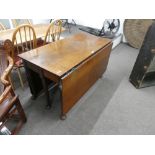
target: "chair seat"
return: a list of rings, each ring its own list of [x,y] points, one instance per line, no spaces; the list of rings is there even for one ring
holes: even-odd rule
[[[43,46],[44,42],[45,41],[41,38],[37,39],[37,47],[39,47]]]

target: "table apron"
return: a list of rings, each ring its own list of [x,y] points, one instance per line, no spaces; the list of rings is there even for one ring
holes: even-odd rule
[[[27,79],[30,87],[31,94],[36,98],[44,88],[43,82],[43,78],[46,78],[56,83],[58,83],[60,80],[60,78],[53,74],[33,64],[25,60],[23,60],[24,65],[26,72]]]
[[[62,115],[65,115],[76,103],[85,93],[101,76],[102,78],[102,76],[105,71],[107,67],[108,62],[112,46],[112,43],[111,43],[97,52],[96,54],[92,56],[77,67],[71,72],[61,79],[62,91],[62,110]]]

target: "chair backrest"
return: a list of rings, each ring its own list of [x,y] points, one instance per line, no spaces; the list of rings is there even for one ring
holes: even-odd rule
[[[5,53],[8,53],[6,54],[12,58],[14,58],[14,47],[12,42],[8,39],[4,41],[4,43],[3,47],[5,51]]]
[[[23,25],[18,26],[14,32],[13,35],[12,40],[14,51],[15,52],[17,52],[13,54],[15,55],[13,56],[17,56],[15,54],[17,54],[17,55],[24,52],[28,51],[37,47],[37,43],[35,31],[33,27],[31,25],[27,24],[23,24]]]
[[[44,44],[48,43],[49,42],[53,42],[59,40],[60,38],[62,27],[62,21],[60,20],[55,20],[51,22],[47,30],[45,35]]]
[[[26,117],[20,102],[17,95],[16,96],[9,81],[9,75],[13,67],[14,63],[13,64],[13,59],[9,56],[7,54],[4,50],[3,53],[1,51],[0,63],[1,63],[0,66],[1,71],[0,73],[2,74],[0,80],[0,88],[1,88],[1,84],[3,87],[0,91],[0,134],[4,134],[7,133],[3,130],[3,132],[1,129],[5,129],[3,127],[5,126],[6,122],[8,122],[12,116],[14,116],[15,115],[10,115],[10,113],[12,114],[16,112],[18,113],[19,119],[18,124],[12,129],[11,127],[11,130],[5,127],[6,131],[8,131],[7,134],[16,134],[19,130],[24,122],[26,122]],[[7,67],[6,69],[6,65],[7,63]],[[7,61],[4,61],[5,60]]]
[[[1,22],[0,25],[0,31],[6,30],[6,28]]]
[[[7,56],[5,64],[6,63],[7,63],[7,67],[6,68],[2,74],[0,80],[1,78],[1,81],[5,87],[9,85],[10,85],[9,76],[12,69],[14,65],[14,63],[13,59],[9,56]]]
[[[32,24],[30,20],[28,19],[12,19],[12,23],[14,28],[18,27],[19,25],[26,24],[30,24],[31,25]]]
[[[0,50],[0,94],[2,94],[5,88],[6,87],[10,85],[9,79],[9,75],[12,69],[14,64],[13,60],[10,56],[9,57],[5,51]]]

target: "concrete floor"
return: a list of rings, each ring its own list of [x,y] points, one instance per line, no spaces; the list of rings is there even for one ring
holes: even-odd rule
[[[132,133],[130,130],[131,128],[127,128],[125,133],[124,131],[124,126],[120,123],[118,121],[120,117],[116,121],[115,117],[109,117],[113,115],[113,110],[111,111],[109,107],[115,107],[115,98],[120,98],[119,103],[126,102],[126,105],[130,104],[130,99],[126,99],[125,101],[121,101],[121,92],[128,91],[138,91],[127,81],[139,51],[127,45],[122,43],[113,50],[111,54],[107,70],[103,77],[97,81],[94,85],[78,102],[68,114],[66,120],[62,122],[59,118],[60,106],[59,96],[59,92],[56,93],[53,103],[52,109],[48,110],[45,109],[45,105],[46,103],[44,95],[40,96],[37,100],[31,100],[31,95],[28,87],[26,83],[23,91],[19,86],[19,81],[17,80],[16,73],[14,73],[14,80],[16,88],[16,93],[20,95],[20,99],[22,103],[28,119],[27,123],[23,127],[19,134],[29,135],[33,134],[40,135],[42,134],[47,135],[47,134],[54,135],[64,135],[95,134],[155,134],[154,130],[142,130],[145,132],[136,132],[136,125],[135,127],[135,131],[132,127]],[[74,26],[72,29],[72,34],[79,32]],[[140,122],[141,118],[135,116],[134,120],[137,120],[134,122]],[[122,106],[122,111],[128,109],[128,106],[127,106]],[[146,93],[139,95],[136,99],[137,101],[140,97]],[[154,92],[155,87],[150,87],[152,92]],[[64,36],[71,35],[67,32],[65,32]],[[124,119],[123,121],[134,123],[131,121]],[[124,118],[130,119],[134,119],[131,117],[126,117]],[[147,93],[148,89],[142,89]],[[103,122],[107,122],[109,121],[113,124],[105,123]],[[107,114],[104,120],[104,113]],[[147,100],[147,97],[143,99]],[[122,84],[124,86],[119,86]],[[135,93],[130,93],[133,95]],[[143,113],[145,116],[145,111]],[[104,124],[103,126],[99,124]],[[114,112],[117,114],[117,111]],[[132,90],[130,89],[132,86]],[[153,109],[151,112],[153,113]],[[114,123],[115,127],[113,127]],[[138,108],[138,106],[135,107]],[[108,112],[108,118],[107,116]],[[125,116],[121,115],[123,117]]]

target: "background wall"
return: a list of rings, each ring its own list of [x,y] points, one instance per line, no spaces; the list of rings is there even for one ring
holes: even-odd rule
[[[96,19],[98,20],[93,19],[93,20],[89,18],[87,19],[74,19],[77,24],[91,27],[101,29],[103,25],[103,23],[105,19],[99,19],[101,20]],[[0,22],[6,26],[8,28],[12,28],[12,26],[11,19],[0,19]],[[49,23],[50,21],[50,19],[32,19],[32,21],[34,24],[45,23]],[[120,28],[119,33],[123,33],[123,27],[124,19],[120,19]],[[71,22],[71,20],[68,21]]]
[[[105,19],[94,19],[88,18],[86,19],[74,19],[75,21],[78,25],[82,25],[95,28],[101,29],[103,25],[103,23]],[[0,19],[0,22],[6,26],[8,28],[13,28],[13,26],[11,20],[12,19]],[[32,19],[32,23],[35,24],[45,23],[49,23],[50,21],[50,19]],[[123,27],[124,21],[126,19],[120,19],[120,28],[118,33],[119,33],[123,34]],[[123,37],[122,41],[125,42],[126,42],[125,39],[124,34],[123,36]],[[72,22],[70,18],[69,22]]]
[[[9,19],[0,19],[0,23],[2,23],[5,27],[9,29],[10,28],[11,28],[10,22]]]
[[[50,19],[32,19],[34,25],[35,24],[46,23],[50,23]]]

